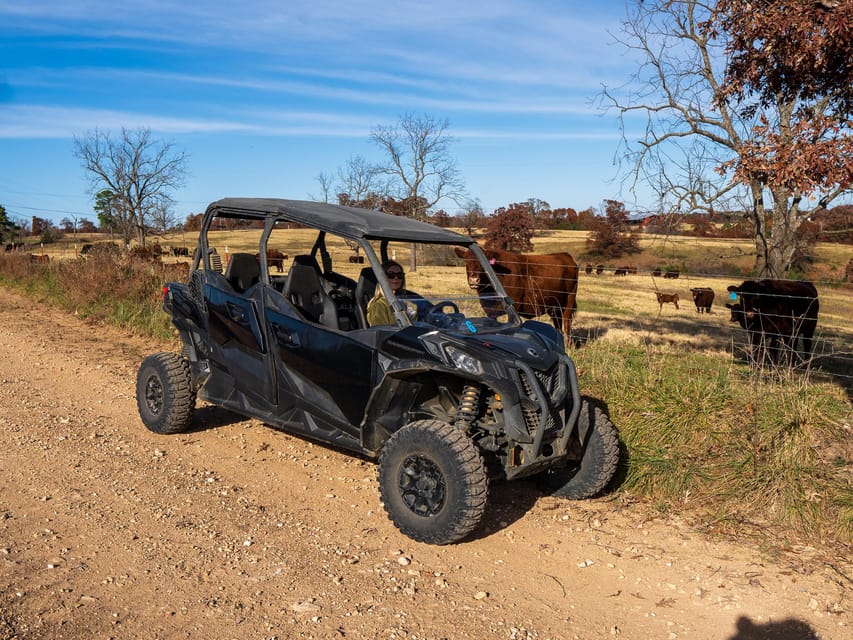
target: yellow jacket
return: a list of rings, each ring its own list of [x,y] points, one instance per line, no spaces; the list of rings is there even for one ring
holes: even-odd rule
[[[395,318],[388,302],[379,291],[368,303],[367,308],[367,321],[369,326],[396,324]]]

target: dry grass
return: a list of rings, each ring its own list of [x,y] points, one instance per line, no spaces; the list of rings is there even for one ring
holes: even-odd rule
[[[715,530],[737,533],[748,531],[782,540],[791,537],[840,545],[853,544],[853,352],[853,286],[839,284],[852,249],[841,245],[818,245],[818,261],[806,276],[814,280],[820,295],[817,356],[807,369],[755,369],[741,358],[746,339],[724,306],[727,285],[740,283],[752,267],[752,244],[746,241],[643,237],[643,253],[607,265],[636,265],[638,274],[618,278],[611,272],[598,276],[581,271],[571,353],[580,370],[582,393],[604,399],[626,445],[627,457],[619,495],[641,496],[662,510],[676,511]],[[32,264],[26,259],[0,256],[0,279],[38,297],[133,329],[167,337],[172,333],[159,304],[160,283],[169,277],[162,267],[117,264],[111,266],[76,260],[73,243],[45,246],[51,264]],[[416,272],[409,272],[407,286],[429,297],[443,293],[463,293],[458,267],[422,263]],[[582,265],[601,262],[585,254],[584,232],[550,232],[534,239],[537,253],[568,251]],[[212,231],[210,240],[221,252],[255,252],[258,246],[238,232]],[[313,243],[315,231],[290,230],[276,237],[274,247],[291,256]],[[363,266],[347,262],[352,250],[329,237],[329,246],[336,270],[355,279]],[[689,289],[701,285],[717,292],[712,314],[697,314]],[[652,277],[651,271],[658,266],[679,268],[683,274],[676,281]],[[680,294],[680,309],[657,303],[655,290]],[[188,235],[160,239],[165,246],[193,246]],[[396,259],[408,267],[410,247],[398,244]]]

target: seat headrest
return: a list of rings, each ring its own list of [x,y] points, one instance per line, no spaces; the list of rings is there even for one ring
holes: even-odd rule
[[[312,267],[319,275],[322,272],[316,260],[312,255],[308,254],[295,255],[293,259],[292,265],[308,266]]]
[[[257,259],[254,255],[246,253],[235,253],[230,258],[226,271],[225,276],[231,285],[238,293],[242,293],[255,284],[260,281],[260,267]]]

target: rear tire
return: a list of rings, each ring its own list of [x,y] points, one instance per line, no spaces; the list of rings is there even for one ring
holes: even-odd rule
[[[196,398],[192,386],[191,375],[188,362],[179,354],[168,352],[160,352],[146,357],[138,370],[136,389],[137,404],[140,416],[146,427],[153,432],[160,434],[173,434],[185,431],[190,426]]]
[[[572,462],[564,468],[552,469],[541,475],[544,486],[553,495],[563,498],[576,500],[594,497],[605,489],[617,472],[620,455],[620,446],[616,429],[604,411],[584,397],[578,419],[578,431],[586,431],[586,440],[582,445],[582,457],[580,461]]]
[[[423,420],[409,423],[394,434],[384,446],[379,462],[379,483],[382,502],[390,519],[400,531],[417,541],[440,545],[457,542],[472,532],[479,525],[486,508],[488,492],[488,481],[483,460],[475,444],[465,433],[444,422],[436,420]]]

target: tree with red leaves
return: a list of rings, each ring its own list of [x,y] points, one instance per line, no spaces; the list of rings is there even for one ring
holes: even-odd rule
[[[631,230],[628,223],[628,213],[622,202],[607,199],[604,203],[605,207],[605,215],[596,217],[589,225],[590,233],[587,239],[587,246],[592,253],[605,257],[614,258],[627,254],[640,252],[638,233],[637,229]]]
[[[810,198],[825,207],[853,186],[853,0],[661,0],[630,3],[623,43],[643,59],[637,72],[625,89],[605,89],[604,96],[619,113],[623,122],[625,159],[630,163],[632,186],[647,182],[658,192],[663,210],[692,212],[743,208],[752,227],[756,254],[755,273],[762,277],[785,277],[806,238],[799,230],[808,213],[804,208]],[[644,130],[639,140],[629,140],[626,134],[638,125]]]
[[[516,253],[528,252],[533,250],[532,238],[534,233],[534,220],[530,202],[511,204],[507,207],[501,207],[495,210],[488,220],[485,237],[485,243],[487,247],[506,250]]]

